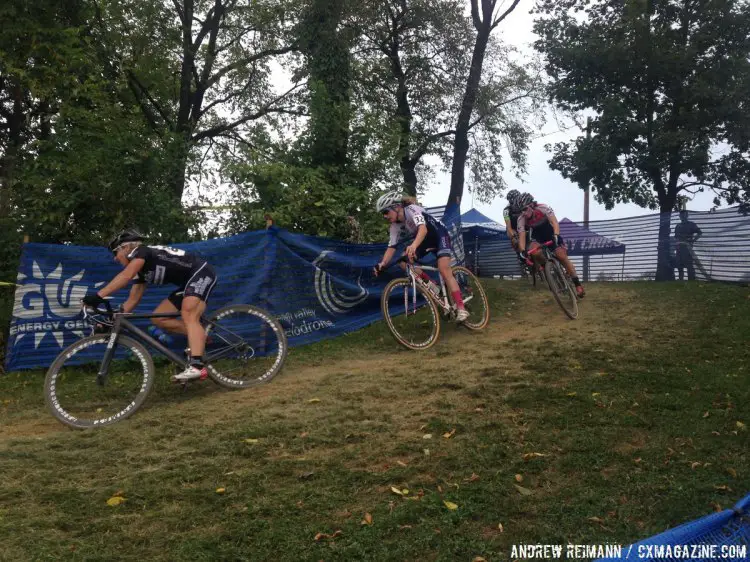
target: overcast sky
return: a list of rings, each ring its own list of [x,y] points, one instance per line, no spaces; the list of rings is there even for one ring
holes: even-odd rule
[[[545,144],[552,144],[578,136],[580,133],[575,130],[559,132],[559,124],[553,119],[549,119],[545,129],[539,132],[540,137],[531,144],[528,159],[528,171],[522,182],[517,179],[509,172],[505,177],[510,189],[514,188],[532,193],[538,201],[549,204],[559,218],[567,217],[577,222],[583,219],[583,191],[556,172],[550,170],[547,162],[551,155],[543,149]],[[536,38],[532,31],[533,17],[529,12],[535,0],[521,0],[518,6],[493,33],[498,35],[503,41],[527,52],[532,52],[531,44]],[[632,204],[619,204],[613,210],[609,211],[595,201],[592,196],[590,204],[590,220],[601,220],[648,214],[655,212]],[[446,204],[449,189],[450,178],[448,174],[438,173],[434,183],[420,200],[424,206],[437,206]],[[503,197],[495,200],[489,205],[474,202],[473,206],[489,217],[502,223],[502,209],[507,203]],[[701,193],[688,203],[688,210],[708,210],[713,206],[711,193]],[[472,207],[471,194],[465,191],[461,208],[464,213]]]

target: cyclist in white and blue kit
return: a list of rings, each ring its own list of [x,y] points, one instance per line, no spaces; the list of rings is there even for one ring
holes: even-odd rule
[[[389,245],[382,259],[375,267],[376,275],[389,264],[395,253],[399,242],[413,236],[414,240],[405,250],[405,255],[409,260],[420,259],[431,251],[437,255],[437,268],[443,278],[457,308],[456,322],[463,322],[468,319],[469,313],[465,308],[458,284],[451,270],[452,245],[450,235],[444,224],[424,211],[422,207],[416,205],[416,200],[396,191],[388,191],[377,200],[376,209],[391,223]],[[430,281],[429,275],[419,270],[419,277],[426,282]]]
[[[206,334],[200,319],[206,308],[206,303],[217,281],[217,276],[213,268],[199,256],[172,247],[143,245],[144,237],[135,230],[125,229],[109,242],[109,249],[117,262],[125,269],[96,293],[85,296],[82,303],[95,307],[104,302],[104,298],[125,287],[132,281],[133,285],[128,298],[122,306],[123,312],[131,312],[139,303],[145,291],[146,285],[174,284],[178,287],[155,309],[154,313],[181,313],[181,318],[153,318],[152,322],[164,330],[180,333],[187,336],[191,356],[187,368],[172,378],[176,382],[186,382],[190,380],[206,378],[207,372],[203,362]]]

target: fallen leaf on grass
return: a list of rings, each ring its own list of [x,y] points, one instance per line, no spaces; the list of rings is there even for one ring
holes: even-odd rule
[[[498,530],[502,533],[504,532],[504,528],[502,524],[503,523],[498,523]]]
[[[524,496],[532,495],[533,491],[527,488],[521,486],[517,484],[514,484],[515,487],[521,495],[526,495]]]
[[[392,485],[391,490],[392,492],[402,497],[408,495],[409,491],[408,489],[404,488],[405,489],[400,489]]]
[[[305,480],[310,478],[316,473],[313,471],[307,471],[302,473],[297,477],[301,480]]]
[[[595,516],[594,517],[590,517],[587,519],[595,523],[601,524],[605,523],[603,522],[605,521],[600,518]]]
[[[487,562],[486,559],[480,556],[476,556],[476,557],[472,559],[472,562]]]
[[[523,476],[520,474],[516,474],[515,477],[516,482],[520,483],[523,482]]]
[[[707,411],[701,416],[704,418],[706,418],[710,416],[710,415],[709,411]]]
[[[123,497],[118,495],[115,495],[107,500],[107,505],[114,507],[119,505],[125,502],[126,500],[127,499]]]
[[[247,443],[251,444],[255,444],[259,442],[259,439],[255,438],[248,438],[244,440]]]
[[[425,456],[430,456],[430,450],[428,449],[423,449],[423,452]]]
[[[365,513],[364,516],[363,520],[361,521],[361,525],[372,525],[373,523],[373,519],[371,514],[369,513]]]
[[[522,457],[524,461],[528,461],[532,459],[533,458],[544,457],[547,455],[536,452],[529,452],[531,453],[526,453],[522,455]]]
[[[739,430],[744,431],[746,430],[746,424],[740,421],[736,421],[736,426]]]
[[[728,474],[734,478],[737,478],[737,473],[735,469],[731,468],[727,468],[726,471]]]
[[[402,461],[399,460],[395,462],[399,465],[403,467],[407,467],[408,465],[408,464]]]
[[[714,485],[713,488],[720,491],[727,491],[731,492],[732,490],[729,486],[725,485]]]
[[[313,398],[308,400],[308,403],[316,403],[320,402],[320,399],[318,398]]]
[[[570,392],[566,394],[568,395],[567,396],[571,397],[575,397],[577,394],[577,392]]]
[[[476,474],[472,472],[472,475],[469,477],[464,479],[465,482],[472,482],[476,481],[480,479],[479,475]]]
[[[702,465],[701,463],[696,461],[696,462],[691,463],[691,469],[694,469],[701,466]]]
[[[430,439],[432,438],[432,434],[424,434],[423,437],[423,439]]]
[[[307,432],[302,432],[299,436],[300,438],[304,438],[308,436],[310,434]]]
[[[399,525],[399,529],[403,530],[410,529],[413,527],[410,525]]]
[[[223,487],[220,487],[215,490],[217,494],[224,494],[226,491],[227,490]]]
[[[456,430],[455,428],[448,432],[444,433],[443,436],[445,439],[449,439],[455,434]]]
[[[317,542],[324,539],[333,539],[339,536],[343,535],[343,531],[339,529],[335,531],[335,532],[331,534],[323,533],[317,533],[315,536],[315,541]]]
[[[446,507],[450,510],[452,511],[457,510],[459,506],[456,504],[452,502],[445,500],[443,502]]]

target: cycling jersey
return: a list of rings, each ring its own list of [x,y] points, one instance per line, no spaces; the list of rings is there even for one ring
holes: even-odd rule
[[[152,285],[174,284],[181,288],[169,295],[169,299],[180,310],[183,297],[188,296],[196,296],[206,302],[217,280],[216,273],[208,263],[197,255],[188,253],[183,250],[164,246],[151,246],[139,245],[130,252],[127,257],[128,261],[136,259],[144,259],[145,263],[134,279],[134,283],[144,283]]]
[[[510,206],[506,206],[503,210],[504,221],[507,222],[509,221],[513,230],[517,232],[517,225],[519,214],[517,213],[513,213]]]
[[[537,228],[545,223],[549,223],[549,217],[554,215],[553,210],[548,206],[544,204],[537,204],[534,205],[531,217],[527,218],[523,213],[518,217],[517,226],[517,231],[521,233],[526,231],[527,227],[532,228]]]
[[[404,223],[392,223],[390,227],[390,234],[389,247],[395,248],[400,242],[415,235],[421,225],[425,225],[427,229],[427,235],[419,247],[417,254],[418,259],[424,256],[427,250],[435,250],[438,257],[451,256],[451,240],[447,229],[442,222],[425,212],[423,208],[414,204],[403,206],[404,214]]]

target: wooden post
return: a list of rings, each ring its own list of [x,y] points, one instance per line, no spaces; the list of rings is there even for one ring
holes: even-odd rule
[[[24,234],[23,237],[23,242],[24,244],[29,243],[30,239],[28,235],[26,234]]]
[[[265,214],[264,217],[266,221],[266,229],[271,228],[269,227],[273,226],[273,222],[274,222],[271,215],[269,214]]]

